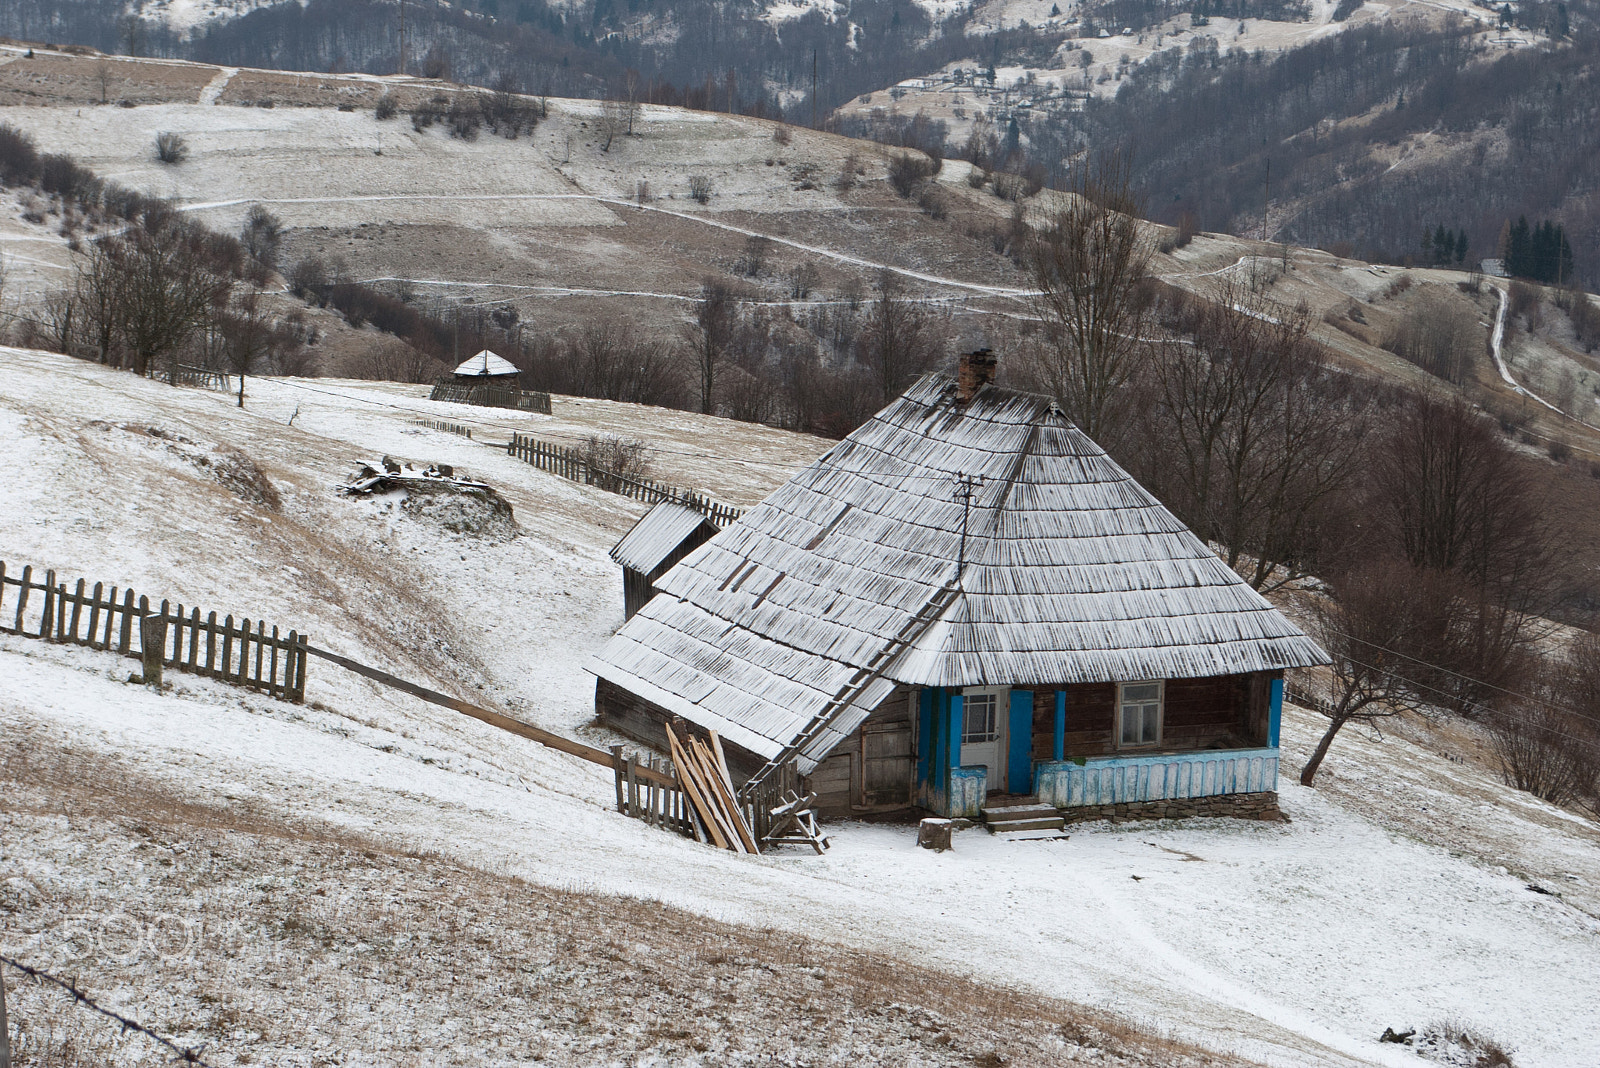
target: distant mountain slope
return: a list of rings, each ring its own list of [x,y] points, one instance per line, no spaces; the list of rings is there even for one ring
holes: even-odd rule
[[[960,155],[981,166],[1059,182],[1080,153],[1120,146],[1133,152],[1152,218],[1172,224],[1188,214],[1210,229],[1258,234],[1266,212],[1267,236],[1396,262],[1417,251],[1423,229],[1465,230],[1476,258],[1494,254],[1502,225],[1521,216],[1564,222],[1576,249],[1580,278],[1600,287],[1600,211],[1594,143],[1600,142],[1597,0],[1496,6],[1483,0],[1198,0],[1188,3],[1117,0],[991,0],[978,4],[861,0],[851,4],[753,0],[469,0],[454,5],[410,0],[402,40],[398,0],[151,0],[131,19],[120,0],[13,0],[0,7],[0,35],[237,66],[388,74],[398,70],[571,97],[612,96],[713,110],[842,123],[843,132]]]

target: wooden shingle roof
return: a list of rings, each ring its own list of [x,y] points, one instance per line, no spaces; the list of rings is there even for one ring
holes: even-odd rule
[[[661,501],[645,514],[613,548],[609,555],[621,566],[646,574],[652,572],[665,561],[692,535],[703,526],[715,529],[707,518],[700,512],[673,501]]]
[[[621,629],[590,665],[592,671],[769,759],[822,718],[829,724],[802,747],[799,763],[805,773],[865,718],[897,682],[922,686],[1035,685],[1224,675],[1323,664],[1328,658],[1044,397],[988,387],[959,407],[951,377],[931,374],[657,581],[661,593]],[[963,507],[956,476],[982,477],[966,512],[965,567],[961,568]],[[910,624],[951,585],[956,591],[930,626]],[[888,649],[894,654],[864,688],[860,672]]]
[[[520,373],[513,364],[489,350],[485,349],[460,364],[453,373],[457,377],[471,376],[490,377],[516,375]]]

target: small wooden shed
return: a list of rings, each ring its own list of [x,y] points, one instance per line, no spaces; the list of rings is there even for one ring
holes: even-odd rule
[[[719,529],[703,513],[672,501],[663,501],[654,506],[612,549],[610,555],[623,568],[625,609],[625,619],[631,619],[658,591],[654,583],[686,556],[716,535]]]
[[[1004,824],[1041,810],[1053,820],[1132,815],[1275,815],[1284,670],[1326,663],[1327,654],[1254,590],[1045,397],[993,387],[994,358],[986,352],[963,357],[959,376],[930,375],[652,583],[658,590],[591,661],[599,719],[646,744],[664,745],[664,722],[676,717],[721,737],[734,775],[752,796],[781,769],[794,768],[828,816],[913,809]]]

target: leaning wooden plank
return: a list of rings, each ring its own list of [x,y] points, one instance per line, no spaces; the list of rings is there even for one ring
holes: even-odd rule
[[[684,783],[708,836],[719,848],[734,849],[733,838],[728,834],[692,749],[692,738],[678,739],[674,736],[675,747],[674,752],[680,781]]]
[[[712,804],[722,829],[735,852],[752,852],[746,845],[737,825],[739,821],[734,811],[732,798],[724,794],[711,749],[705,742],[697,738],[691,738],[688,743],[692,750],[700,783]]]
[[[735,826],[749,853],[760,853],[754,835],[743,816],[718,732],[709,732],[711,752],[714,756],[722,787],[731,810]]]
[[[451,709],[514,734],[606,767],[613,767],[611,753],[554,734],[506,716],[406,681],[390,674],[327,651],[303,644],[299,647],[306,653],[326,660],[353,672],[437,705]],[[661,785],[675,787],[679,784],[669,776],[642,768],[636,774]]]
[[[697,814],[708,838],[719,848],[726,849],[731,848],[718,828],[709,803],[700,796],[688,755],[679,741],[670,723],[667,727],[667,735],[679,780]]]

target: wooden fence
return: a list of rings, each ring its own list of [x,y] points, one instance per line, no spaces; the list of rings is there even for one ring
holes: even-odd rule
[[[472,439],[472,432],[470,428],[462,425],[439,420],[425,419],[414,419],[412,424]]]
[[[636,480],[589,464],[583,457],[581,450],[514,433],[507,447],[508,453],[538,468],[571,480],[595,486],[636,500],[652,504],[670,500],[706,515],[717,527],[726,527],[744,515],[743,510],[713,500],[690,490],[650,480]]]
[[[469,404],[551,414],[551,399],[548,393],[522,390],[512,385],[462,382],[446,376],[436,379],[429,400]]]
[[[161,662],[167,667],[266,692],[275,698],[302,703],[306,679],[306,637],[292,630],[285,634],[259,620],[235,620],[231,614],[219,622],[215,611],[207,614],[162,600],[158,608],[130,589],[95,583],[91,590],[81,578],[71,588],[48,569],[39,582],[32,566],[25,566],[19,575],[9,573],[0,560],[0,631],[65,644],[74,644],[144,659],[145,620],[158,620],[166,624],[150,631],[161,634]]]
[[[1285,699],[1295,704],[1330,717],[1334,714],[1334,706],[1327,699],[1293,683],[1289,683],[1285,688]]]
[[[614,772],[618,812],[644,821],[650,825],[699,840],[704,840],[687,798],[678,782],[670,761],[648,753],[642,765],[637,754],[623,755],[623,746],[611,747],[611,756]]]
[[[163,379],[175,386],[215,389],[226,392],[232,391],[231,375],[226,372],[183,363],[170,363],[163,367],[152,364],[147,373],[148,377]]]

